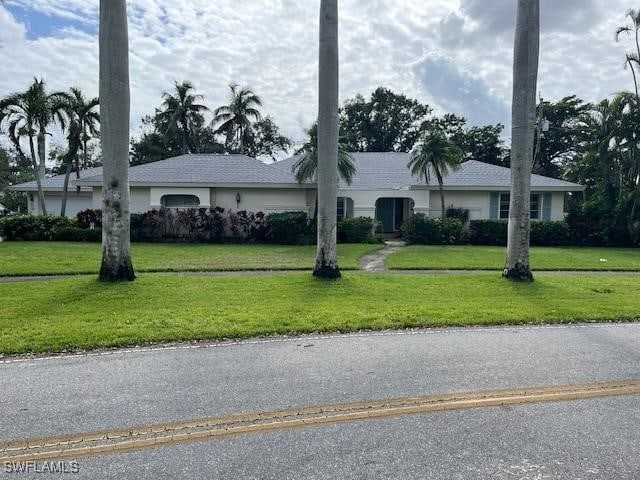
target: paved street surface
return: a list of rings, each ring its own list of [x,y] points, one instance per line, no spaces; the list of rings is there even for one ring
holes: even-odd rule
[[[568,385],[640,378],[640,324],[456,329],[269,340],[193,348],[151,349],[82,356],[0,362],[0,441],[113,429],[239,413],[421,395],[533,386]],[[370,420],[231,437],[78,460],[80,471],[77,475],[15,474],[0,470],[0,478],[274,478],[373,478],[640,479],[640,396],[629,396],[557,403],[499,407]]]

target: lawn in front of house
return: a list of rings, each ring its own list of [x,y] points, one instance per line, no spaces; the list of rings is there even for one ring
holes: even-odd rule
[[[0,284],[0,354],[58,351],[143,344],[153,342],[233,338],[275,334],[349,331],[414,327],[623,320],[636,319],[640,314],[640,283],[636,277],[541,276],[532,284],[507,282],[495,274],[456,276],[371,275],[346,272],[343,279],[333,282],[316,280],[308,272],[275,276],[194,277],[181,275],[143,274],[134,283],[102,284],[93,278],[81,277],[53,281]]]
[[[506,247],[468,246],[423,246],[413,245],[405,248],[387,258],[387,265],[389,269],[410,270],[503,270],[506,256]],[[564,248],[548,247],[531,247],[531,265],[533,270],[603,271],[640,271],[640,249],[626,248],[606,248],[568,247]]]
[[[315,262],[316,246],[244,245],[190,244],[155,244],[135,243],[131,245],[134,268],[137,272],[258,270],[299,270],[312,269]],[[69,274],[88,274],[97,273],[100,265],[101,245],[96,243],[52,242],[1,242],[0,247],[0,276],[15,276]],[[365,254],[384,247],[379,244],[339,244],[338,250],[340,268],[347,270],[358,268],[358,259]]]

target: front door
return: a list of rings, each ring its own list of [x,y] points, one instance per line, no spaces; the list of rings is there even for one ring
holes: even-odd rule
[[[382,231],[385,233],[391,233],[395,231],[395,199],[391,198],[380,198],[376,203],[376,219],[381,223],[382,227]]]

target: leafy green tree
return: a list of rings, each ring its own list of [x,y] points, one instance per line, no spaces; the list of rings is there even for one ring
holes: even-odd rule
[[[62,108],[68,118],[66,127],[68,148],[63,160],[65,177],[60,216],[65,216],[69,178],[75,163],[76,178],[80,178],[80,160],[79,151],[82,150],[84,159],[82,163],[86,166],[88,162],[88,144],[90,140],[98,135],[98,126],[100,118],[97,108],[99,104],[98,98],[87,99],[79,88],[73,87],[62,99]]]
[[[230,91],[229,98],[229,104],[218,107],[214,112],[214,116],[211,125],[216,127],[214,132],[224,134],[226,138],[225,143],[225,147],[226,151],[236,153],[247,153],[245,146],[251,143],[252,130],[253,122],[263,119],[258,108],[262,107],[262,99],[257,95],[248,87],[242,87],[237,84],[229,84]]]
[[[195,153],[197,149],[195,138],[196,130],[202,127],[201,120],[203,114],[209,110],[204,104],[197,103],[205,98],[201,95],[193,93],[194,87],[192,83],[187,80],[179,84],[176,80],[174,94],[163,92],[163,101],[160,110],[157,114],[163,129],[161,132],[165,135],[165,140],[176,136],[179,131],[180,135],[181,147],[182,154]]]
[[[633,37],[635,46],[634,52],[626,54],[625,64],[626,68],[628,66],[632,74],[635,89],[636,99],[640,102],[640,96],[638,84],[638,77],[637,75],[640,68],[640,10],[630,9],[627,13],[630,23],[624,26],[618,27],[615,34],[616,41],[619,41],[620,35],[624,33]]]
[[[430,107],[421,103],[402,94],[397,94],[386,88],[380,87],[373,92],[368,102],[361,94],[345,102],[342,108],[340,123],[345,135],[345,142],[349,150],[355,152],[409,152],[417,141],[431,111]]]
[[[40,213],[47,214],[44,195],[40,181],[46,176],[46,140],[49,133],[48,129],[55,121],[64,129],[65,123],[63,108],[64,93],[59,93],[48,94],[43,80],[35,79],[26,92],[17,93],[0,100],[0,127],[7,132],[10,140],[21,156],[25,156],[20,143],[22,138],[26,138],[28,142],[32,165],[36,176]]]
[[[446,218],[446,211],[443,179],[449,172],[457,170],[459,168],[463,155],[462,150],[448,139],[442,130],[434,129],[425,132],[411,152],[409,163],[407,165],[413,175],[424,180],[429,185],[431,178],[431,173],[435,175],[439,188],[441,203],[441,210],[442,218]]]
[[[298,182],[302,183],[316,180],[316,176],[318,164],[318,135],[318,127],[316,122],[307,132],[309,139],[295,154],[300,156],[293,165],[292,170]],[[350,186],[356,172],[356,168],[352,157],[348,151],[344,143],[339,143],[338,152],[338,175],[346,183]]]
[[[557,102],[543,102],[543,118],[549,122],[549,129],[541,133],[540,138],[535,137],[538,150],[535,155],[535,162],[533,168],[534,173],[555,178],[561,176],[564,166],[577,152],[581,139],[584,126],[582,118],[589,110],[590,106],[574,95],[563,98]]]
[[[291,148],[293,144],[291,140],[280,133],[279,127],[275,123],[271,117],[268,116],[263,119],[257,121],[251,126],[252,134],[247,138],[247,142],[244,147],[245,149],[245,154],[255,158],[262,157],[269,157],[274,161],[280,153],[287,153]]]

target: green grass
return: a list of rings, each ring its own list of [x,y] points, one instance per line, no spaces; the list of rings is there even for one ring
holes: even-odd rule
[[[200,271],[257,270],[303,270],[313,268],[315,260],[315,246],[234,245],[188,244],[142,244],[134,243],[131,248],[135,271],[141,272]],[[97,273],[100,264],[101,246],[95,243],[48,242],[1,242],[0,247],[0,276],[71,274],[86,274]],[[362,255],[383,247],[383,245],[341,244],[338,249],[340,267],[345,270],[358,269],[358,260]]]
[[[83,277],[54,281],[0,284],[0,353],[49,352],[142,344],[152,342],[213,339],[274,334],[454,325],[475,325],[583,321],[628,320],[638,318],[640,311],[640,283],[636,277],[540,276],[534,284],[517,284],[502,280],[497,274],[482,274],[470,276],[375,276],[348,272],[343,279],[335,282],[313,280],[309,272],[256,278],[241,276],[219,278],[153,274],[143,275],[133,283],[101,284],[93,278]]]
[[[412,270],[457,270],[468,269],[491,270],[503,270],[507,248],[501,247],[457,246],[410,246],[391,256],[387,259],[387,265],[389,269]],[[533,247],[531,251],[531,265],[534,270],[604,271],[640,271],[640,249],[606,248],[567,248]],[[605,258],[606,262],[600,260]]]

